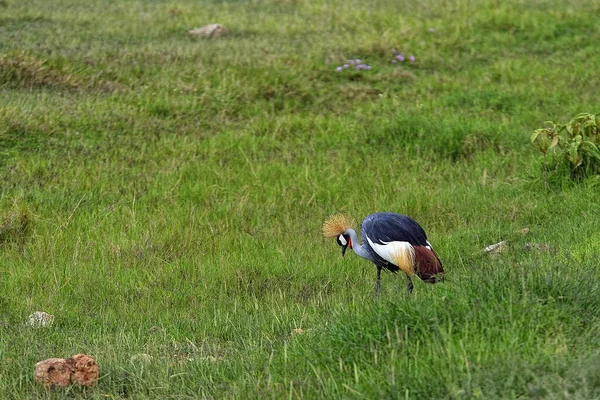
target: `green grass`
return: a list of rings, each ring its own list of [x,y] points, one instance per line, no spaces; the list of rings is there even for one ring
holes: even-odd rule
[[[561,398],[600,399],[600,250],[598,178],[575,183],[559,171],[543,173],[543,161],[529,142],[530,133],[549,119],[565,121],[580,112],[598,113],[600,6],[593,0],[497,1],[245,1],[30,1],[0,0],[0,392],[7,398],[220,398],[452,398]],[[404,277],[384,274],[382,298],[374,300],[375,268],[352,253],[342,259],[334,241],[320,238],[323,218],[338,210],[360,219],[374,211],[394,211],[410,215],[425,227],[447,270],[447,282],[432,286],[416,282],[413,296],[407,296]],[[101,378],[96,388],[46,391],[33,382],[34,362],[51,357],[66,357],[80,352],[92,354],[101,366]],[[224,23],[232,33],[220,39],[196,40],[186,36],[186,30],[212,22]],[[53,328],[34,330],[23,325],[29,315],[39,309],[56,315]],[[360,58],[374,68],[370,71],[336,73],[335,68],[349,58]],[[391,64],[393,48],[418,57],[415,63]],[[507,239],[507,250],[497,255],[483,254],[484,246]],[[152,357],[148,363],[134,357],[141,353]]]

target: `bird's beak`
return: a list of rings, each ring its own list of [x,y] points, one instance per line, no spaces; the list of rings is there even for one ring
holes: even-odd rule
[[[342,252],[341,250],[342,254],[342,258],[344,256],[347,248],[347,246],[342,246]]]

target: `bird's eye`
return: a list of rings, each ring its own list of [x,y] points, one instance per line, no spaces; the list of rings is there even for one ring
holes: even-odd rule
[[[338,243],[342,246],[348,245],[347,244],[347,240],[343,237],[345,236],[341,235],[338,238]]]

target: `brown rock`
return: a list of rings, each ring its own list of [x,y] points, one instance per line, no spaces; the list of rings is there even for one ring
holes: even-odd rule
[[[95,359],[88,355],[82,354],[78,354],[68,359],[52,358],[38,362],[35,366],[35,381],[49,388],[60,386],[67,386],[73,384],[77,384],[85,386],[91,386],[95,384],[99,377],[99,367]]]
[[[36,363],[35,368],[35,381],[47,387],[64,386],[68,386],[71,382],[71,368],[66,359],[56,358],[52,358]]]
[[[77,383],[86,386],[90,386],[94,385],[97,381],[99,377],[99,367],[95,359],[88,355],[82,354],[78,354],[73,356],[70,360],[73,360],[75,363],[74,371],[71,379],[73,383]]]

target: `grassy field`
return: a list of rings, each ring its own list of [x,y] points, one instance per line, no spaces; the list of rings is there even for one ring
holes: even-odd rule
[[[4,398],[173,399],[217,398],[474,399],[600,399],[600,180],[591,178],[575,184],[562,171],[543,172],[543,160],[529,142],[530,133],[548,120],[565,121],[580,112],[600,112],[600,4],[594,0],[372,1],[276,0],[252,1],[0,0],[0,392]],[[416,281],[413,296],[407,296],[404,277],[384,273],[381,298],[374,299],[375,267],[351,253],[342,259],[336,241],[321,238],[322,220],[340,210],[360,219],[376,210],[410,214],[424,226],[447,271],[446,282],[431,286]],[[70,388],[48,392],[33,382],[33,365],[44,358],[69,356],[82,352],[97,357],[102,377],[93,389]],[[216,21],[230,28],[229,36],[207,40],[189,38],[185,31]],[[38,309],[56,315],[52,328],[32,329],[23,324]],[[335,68],[356,57],[373,68],[362,71]],[[505,251],[487,255],[482,248],[506,239]],[[394,49],[408,58],[392,64]]]

